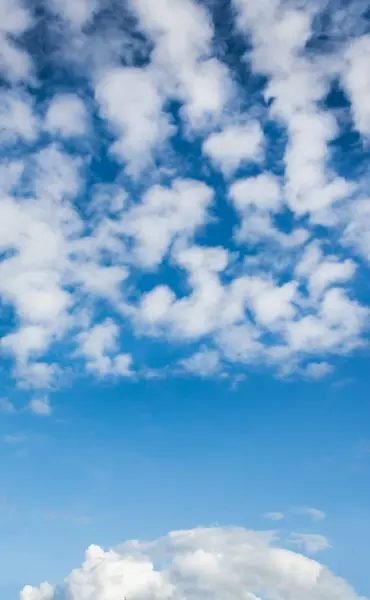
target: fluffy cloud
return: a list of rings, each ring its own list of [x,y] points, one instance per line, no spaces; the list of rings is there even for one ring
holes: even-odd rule
[[[97,81],[95,90],[97,100],[101,108],[101,114],[107,120],[118,139],[110,148],[113,153],[128,162],[130,171],[134,173],[139,169],[147,165],[154,151],[174,130],[163,110],[163,98],[159,92],[155,78],[149,69],[128,68],[116,68],[101,75]]]
[[[365,66],[369,64],[370,56],[370,36],[366,35],[352,40],[345,53],[344,58],[345,58],[342,69],[342,77],[347,90],[350,96],[352,104],[352,111],[355,124],[358,131],[366,135],[370,135],[370,80],[369,69]]]
[[[207,221],[207,212],[213,198],[213,190],[200,181],[176,179],[172,184],[171,188],[160,186],[153,186],[144,196],[141,204],[133,206],[124,217],[121,231],[134,240],[134,257],[143,267],[152,267],[159,264],[163,259],[172,242],[177,239],[184,239],[191,238],[195,231]]]
[[[38,588],[26,586],[21,593],[20,600],[75,600],[86,597],[117,598],[123,597],[138,598],[220,598],[229,597],[253,600],[280,598],[299,598],[303,600],[320,600],[328,597],[340,600],[360,600],[354,589],[344,580],[336,576],[321,564],[302,555],[278,547],[274,535],[268,532],[249,531],[241,528],[222,528],[200,529],[173,532],[158,540],[148,543],[138,541],[126,542],[121,548],[105,551],[97,546],[90,546],[86,553],[84,564],[68,576],[61,588],[55,589],[45,582]]]
[[[259,122],[252,122],[245,125],[233,125],[229,126],[219,133],[213,133],[207,138],[203,144],[203,152],[210,157],[217,167],[218,165],[225,175],[230,175],[245,161],[259,161],[262,157],[262,150],[263,134]]]
[[[20,47],[17,43],[21,37],[32,25],[32,18],[21,1],[17,0],[2,0],[0,8],[0,71],[11,83],[17,83],[20,81],[29,79],[32,74],[32,62],[30,57],[27,52]]]
[[[204,349],[194,354],[180,362],[181,367],[187,372],[195,374],[204,377],[215,375],[220,372],[221,366],[220,356],[217,351]]]
[[[38,133],[38,121],[33,112],[32,102],[26,96],[4,91],[0,94],[0,139],[4,144],[18,141],[31,142],[36,140]]]
[[[202,126],[209,120],[217,122],[232,92],[232,85],[226,67],[212,55],[212,40],[214,33],[210,18],[203,6],[191,0],[159,0],[155,5],[149,0],[133,0],[132,4],[139,18],[141,26],[155,44],[151,59],[153,68],[159,72],[158,76],[168,95],[183,102],[182,112],[187,121],[194,127]]]
[[[368,81],[362,70],[368,56],[368,35],[353,33],[329,49],[315,36],[320,7],[293,6],[281,0],[234,0],[225,38],[219,36],[219,17],[211,4],[186,0],[133,0],[126,6],[113,2],[111,9],[97,0],[71,1],[49,0],[44,16],[30,14],[20,3],[7,1],[1,3],[0,48],[4,84],[0,92],[0,137],[7,151],[0,169],[0,296],[10,315],[0,342],[1,353],[13,361],[12,373],[20,385],[34,390],[49,387],[73,359],[97,376],[131,375],[131,358],[122,339],[139,335],[143,345],[147,336],[176,340],[183,352],[165,370],[217,377],[236,363],[274,369],[281,375],[297,374],[314,381],[330,373],[333,354],[348,354],[366,343],[370,316],[364,295],[358,296],[358,282],[368,274],[363,260],[370,257],[367,181],[351,175],[352,160],[341,135],[352,121],[364,141],[368,133]],[[36,55],[26,33],[34,26],[41,37],[47,30],[52,67],[45,69],[44,58]],[[332,111],[327,96],[334,82],[346,91],[351,106]],[[69,74],[65,82],[44,81],[47,72]],[[232,42],[234,33],[249,47],[245,54]],[[336,155],[340,146],[349,162],[342,166]],[[60,365],[51,356],[57,345],[59,349]],[[193,355],[188,342],[201,344]]]
[[[87,127],[87,111],[83,100],[77,96],[72,94],[63,94],[53,98],[48,108],[45,118],[45,128],[51,133],[58,134],[65,138],[83,135],[86,131]]]
[[[92,19],[99,6],[99,0],[80,0],[76,2],[73,0],[48,0],[48,3],[51,9],[61,16],[74,28],[80,29]]]
[[[131,369],[132,357],[127,354],[122,354],[117,352],[119,329],[117,325],[110,319],[106,319],[103,323],[94,325],[91,329],[78,334],[76,340],[78,347],[77,355],[83,356],[86,360],[86,365],[87,369],[101,376],[110,375],[130,376],[132,374]]]

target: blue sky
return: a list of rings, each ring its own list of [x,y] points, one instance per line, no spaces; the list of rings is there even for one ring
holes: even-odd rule
[[[367,2],[262,0],[205,1],[185,0],[36,0],[3,0],[0,10],[0,199],[0,352],[1,558],[0,591],[5,600],[96,600],[111,599],[232,597],[250,600],[323,599],[354,600],[370,595],[368,576],[370,433],[368,399],[370,204],[369,198],[370,64],[369,16]]]

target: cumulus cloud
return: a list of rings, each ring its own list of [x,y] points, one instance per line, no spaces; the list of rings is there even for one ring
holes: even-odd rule
[[[215,375],[220,372],[221,366],[220,354],[214,350],[204,349],[180,361],[180,366],[187,372],[204,377]]]
[[[143,29],[155,45],[151,58],[154,71],[160,71],[158,75],[168,96],[183,101],[182,112],[185,118],[194,127],[204,126],[209,120],[217,122],[222,115],[222,111],[231,95],[232,91],[231,79],[225,66],[212,55],[212,41],[214,33],[210,17],[203,6],[191,0],[160,0],[155,5],[149,0],[133,0],[132,4]]]
[[[20,600],[74,600],[89,596],[116,598],[122,597],[139,598],[220,598],[229,597],[256,600],[279,597],[312,600],[328,597],[344,600],[355,600],[360,598],[349,584],[321,564],[300,554],[278,547],[274,535],[268,532],[249,531],[242,528],[225,528],[173,531],[165,537],[150,543],[135,541],[125,543],[122,547],[106,551],[97,546],[90,546],[86,553],[84,563],[67,577],[61,589],[44,582],[38,589],[27,585],[21,592]]]
[[[233,125],[229,126],[220,132],[211,134],[203,144],[203,152],[210,157],[217,167],[218,165],[225,175],[230,175],[245,161],[259,161],[262,157],[262,150],[263,134],[259,122],[252,122],[245,125]]]
[[[119,335],[119,327],[110,319],[106,319],[103,323],[97,324],[88,330],[78,334],[76,341],[78,345],[77,355],[83,356],[86,360],[86,365],[87,369],[101,376],[108,375],[132,376],[131,367],[132,359],[130,355],[117,352],[117,339]]]
[[[80,136],[86,133],[88,116],[85,104],[82,99],[75,95],[71,94],[63,94],[54,97],[48,107],[45,119],[45,128],[51,133],[58,134],[66,138],[71,137]]]

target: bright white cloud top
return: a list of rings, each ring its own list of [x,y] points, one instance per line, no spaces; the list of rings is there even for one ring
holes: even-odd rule
[[[107,598],[114,600],[123,597],[135,599],[150,598],[210,598],[214,599],[229,598],[253,600],[273,600],[278,599],[323,600],[329,598],[340,600],[361,600],[353,588],[344,580],[336,576],[319,562],[278,546],[273,533],[250,531],[241,528],[223,528],[201,529],[172,532],[165,537],[150,543],[135,541],[125,543],[121,548],[105,551],[96,545],[88,548],[84,563],[67,577],[62,587],[57,589],[45,582],[39,588],[25,587],[21,593],[21,600],[78,600],[82,598],[100,599]],[[305,540],[308,550],[313,552],[326,547],[319,535],[315,540]],[[298,537],[293,541],[300,541]]]

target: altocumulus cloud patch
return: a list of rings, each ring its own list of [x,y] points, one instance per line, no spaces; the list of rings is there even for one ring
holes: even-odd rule
[[[241,598],[251,600],[287,599],[318,600],[333,598],[340,600],[357,600],[361,599],[347,582],[336,576],[321,564],[300,554],[276,546],[273,533],[249,531],[242,528],[218,528],[200,529],[172,532],[165,537],[150,543],[135,541],[127,542],[121,548],[105,551],[97,546],[90,546],[86,552],[84,563],[67,577],[62,587],[56,588],[45,582],[39,588],[25,587],[21,593],[21,600],[78,600],[82,598],[100,599],[125,597],[134,599],[149,598]]]
[[[363,288],[370,255],[368,173],[364,160],[370,123],[369,41],[364,7],[350,13],[343,28],[339,3],[301,5],[281,0],[234,0],[213,12],[214,4],[186,0],[133,0],[124,4],[106,0],[20,2],[8,0],[1,5],[0,51],[1,55],[0,134],[2,145],[0,224],[0,293],[3,310],[1,352],[19,385],[47,389],[69,369],[100,377],[140,377],[151,371],[214,376],[265,368],[281,375],[299,374],[316,380],[331,373],[336,357],[352,353],[368,342],[368,290]],[[164,371],[154,348],[157,340],[177,347],[172,363]],[[136,359],[135,341],[150,346],[145,364]],[[220,30],[220,21],[228,23],[227,32]]]

